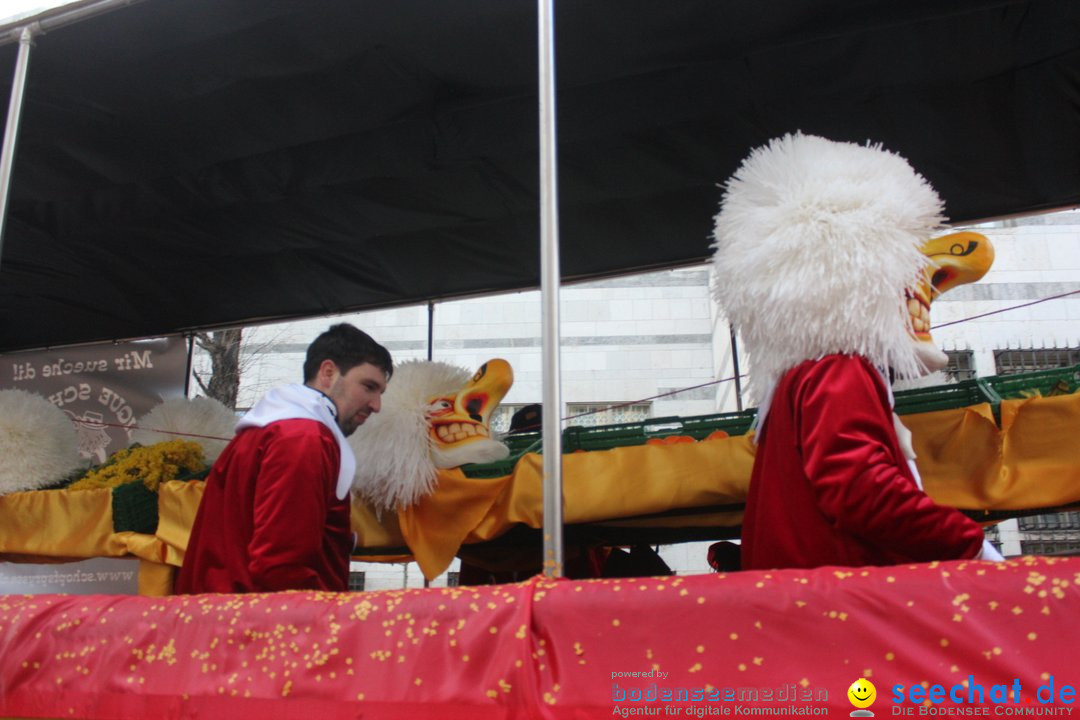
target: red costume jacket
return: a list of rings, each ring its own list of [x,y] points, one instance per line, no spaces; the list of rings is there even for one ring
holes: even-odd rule
[[[241,430],[214,464],[204,492],[175,588],[177,593],[273,591],[291,589],[347,590],[353,537],[350,525],[350,500],[335,497],[341,452],[331,430],[315,420],[291,419]]]
[[[975,557],[982,547],[983,533],[979,525],[955,509],[937,505],[917,487],[895,433],[888,391],[879,373],[861,356],[831,355],[815,361],[806,361],[787,372],[778,384],[764,426],[760,430],[742,531],[742,569],[763,569],[795,567],[882,565]]]

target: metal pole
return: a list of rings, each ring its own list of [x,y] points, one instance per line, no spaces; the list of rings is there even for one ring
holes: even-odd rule
[[[743,405],[739,361],[738,354],[738,347],[735,327],[729,324],[730,339],[732,356],[733,372],[737,405],[737,411],[743,411]]]
[[[0,257],[2,257],[2,246],[7,217],[7,209],[10,191],[16,143],[28,69],[30,51],[34,34],[39,27],[35,24],[23,26],[19,32],[19,46],[12,85],[7,118],[2,147],[0,151]]]
[[[428,301],[428,320],[427,343],[427,360],[430,362],[433,358],[433,337],[434,317],[435,307],[433,301]]]
[[[44,33],[140,2],[142,0],[83,0],[85,1],[48,9],[35,14],[22,17],[0,26],[0,46],[17,40],[18,31],[25,25],[35,25],[35,34]],[[7,30],[13,30],[11,34],[6,33]]]
[[[543,566],[546,577],[562,577],[564,564],[563,525],[561,402],[559,299],[560,279],[558,217],[554,26],[554,0],[538,0],[539,69],[540,190],[541,280],[542,316],[542,359],[543,409],[542,422],[543,456]]]

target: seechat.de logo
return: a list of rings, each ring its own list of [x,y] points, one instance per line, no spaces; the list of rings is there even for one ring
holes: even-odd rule
[[[873,717],[874,713],[867,709],[872,705],[876,698],[876,689],[870,681],[864,678],[861,678],[852,683],[848,689],[847,694],[849,700],[856,709],[849,714],[853,717]]]

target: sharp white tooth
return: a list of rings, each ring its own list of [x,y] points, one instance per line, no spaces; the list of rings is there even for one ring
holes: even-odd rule
[[[917,317],[919,313],[921,305],[915,298],[910,298],[907,303],[909,312],[911,315]]]
[[[487,437],[489,434],[488,428],[482,425],[477,427],[477,434]]]
[[[474,436],[476,433],[475,426],[470,424],[463,424],[462,427],[465,434],[469,436]]]
[[[461,431],[461,427],[460,423],[454,423],[449,426],[449,432],[454,435],[458,435]]]
[[[445,425],[441,425],[437,427],[437,433],[440,438],[444,441],[448,439],[448,431]]]

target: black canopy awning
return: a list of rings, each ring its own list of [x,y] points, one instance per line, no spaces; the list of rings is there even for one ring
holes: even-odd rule
[[[0,351],[169,333],[187,329],[338,312],[539,285],[536,6],[525,0],[145,0],[38,36],[33,51],[0,274]],[[1080,4],[1073,0],[908,0],[774,0],[768,4],[727,0],[562,0],[556,10],[562,273],[570,279],[694,262],[708,257],[711,226],[723,183],[751,147],[795,129],[847,141],[877,141],[904,155],[936,186],[955,222],[1080,203]],[[0,77],[9,84],[17,47],[0,47]]]

